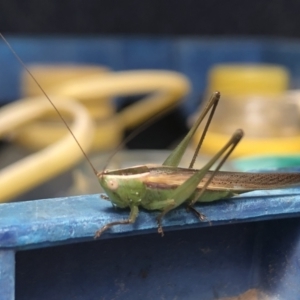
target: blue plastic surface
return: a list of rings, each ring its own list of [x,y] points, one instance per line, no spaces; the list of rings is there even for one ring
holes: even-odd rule
[[[195,216],[183,207],[169,213],[164,221],[165,237],[161,238],[158,234],[155,219],[157,212],[141,211],[136,224],[127,226],[117,226],[103,234],[99,241],[93,242],[93,234],[102,224],[128,217],[128,210],[115,209],[106,201],[102,200],[96,195],[51,199],[5,204],[0,204],[0,250],[10,259],[10,268],[13,263],[12,249],[21,250],[36,248],[44,248],[17,253],[16,276],[16,299],[141,299],[159,299],[199,299],[208,300],[241,293],[250,288],[257,287],[269,292],[284,297],[279,299],[296,299],[300,293],[300,218],[289,220],[273,220],[300,216],[300,189],[294,189],[259,192],[252,192],[229,200],[197,206],[211,222],[199,222]],[[0,272],[0,286],[12,278]],[[14,299],[1,291],[1,299]],[[245,224],[240,223],[272,219],[272,222],[252,222]],[[73,244],[53,248],[48,246],[73,243]],[[81,241],[91,241],[82,245]],[[230,226],[216,226],[221,224]],[[9,269],[5,263],[4,268]]]

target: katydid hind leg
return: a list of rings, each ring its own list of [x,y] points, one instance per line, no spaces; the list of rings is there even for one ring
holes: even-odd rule
[[[226,151],[223,152],[224,156],[218,164],[215,169],[212,173],[210,177],[205,184],[201,190],[194,198],[191,203],[192,204],[194,204],[201,199],[201,198],[205,192],[209,184],[210,184],[214,177],[226,161],[237,145],[242,137],[243,137],[243,131],[241,130],[237,130],[234,135],[232,139],[231,138],[232,142],[230,142],[225,146],[226,150]],[[231,193],[231,191],[228,192]]]
[[[219,92],[215,92],[212,96],[207,103],[207,104],[194,124],[188,133],[175,149],[172,152],[164,162],[163,165],[168,166],[172,166],[177,167],[181,161],[182,157],[186,150],[189,144],[197,129],[207,114],[211,109],[211,107],[213,112],[214,112],[220,98],[220,94]],[[201,143],[199,147],[198,152],[200,148],[205,136],[206,132],[203,132],[201,139]],[[212,118],[212,113],[209,118],[209,123],[205,127],[207,132],[207,129]]]
[[[216,169],[206,183],[199,194],[196,195],[196,199],[192,199],[191,204],[192,205],[201,197],[207,188],[213,177],[223,164],[239,142],[243,136],[243,131],[239,129],[233,135],[226,145],[206,164],[203,168],[194,174],[182,184],[176,188],[170,198],[174,200],[175,204],[171,209],[168,207],[164,210],[163,210],[161,214],[161,218],[172,209],[177,207],[182,204],[188,199],[192,196],[196,189],[199,184],[211,167],[220,159],[222,160],[218,165]]]
[[[224,156],[218,164],[205,184],[199,193],[196,194],[194,198],[188,205],[189,209],[198,217],[200,221],[205,221],[208,219],[202,213],[196,210],[193,206],[197,201],[200,201],[206,191],[207,188],[209,184],[210,184],[214,177],[226,161],[235,148],[239,142],[243,135],[243,132],[239,130],[238,133],[240,136],[239,135],[237,139],[234,140],[232,144],[226,144],[228,145],[227,152],[224,153]],[[232,194],[232,192],[228,190],[228,196]]]
[[[189,205],[187,207],[187,211],[191,212],[201,221],[207,221],[207,217],[202,213],[194,208],[193,206]]]
[[[204,128],[201,136],[190,163],[189,168],[193,168],[194,164],[199,152],[204,140],[214,114],[217,107],[220,96],[219,92],[217,95],[219,97],[212,97],[212,105],[210,113],[207,121]]]
[[[110,228],[117,225],[127,225],[132,224],[135,222],[138,215],[139,211],[137,206],[132,206],[134,207],[131,207],[130,215],[129,215],[128,219],[126,219],[109,223],[103,226],[103,227],[96,231],[94,238],[95,239],[99,238],[102,234],[104,232]]]

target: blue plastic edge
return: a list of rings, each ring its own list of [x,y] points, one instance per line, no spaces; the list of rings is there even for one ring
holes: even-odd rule
[[[86,240],[93,240],[93,236],[96,230],[107,223],[128,217],[129,211],[113,208],[109,201],[100,200],[99,195],[85,195],[79,196],[2,204],[0,204],[0,248],[14,248],[18,250],[30,248],[35,248]],[[165,218],[163,224],[165,231],[243,222],[255,221],[300,216],[300,188],[283,190],[255,191],[230,199],[207,204],[200,204],[195,207],[207,216],[209,222],[201,222],[191,213],[182,207],[170,212]],[[116,226],[104,233],[101,238],[110,238],[128,235],[144,234],[150,232],[155,232],[157,228],[156,220],[157,212],[149,212],[142,210],[136,222],[132,225]]]

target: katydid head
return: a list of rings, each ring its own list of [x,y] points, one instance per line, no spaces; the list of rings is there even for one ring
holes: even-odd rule
[[[134,206],[139,206],[146,191],[145,187],[142,180],[143,176],[145,176],[150,172],[146,166],[138,166],[136,167],[111,171],[107,170],[98,173],[97,176],[100,184],[105,191],[109,197],[109,199],[112,203],[121,208],[129,207]]]

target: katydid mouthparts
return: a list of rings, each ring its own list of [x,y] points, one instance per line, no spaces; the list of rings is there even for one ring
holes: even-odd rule
[[[247,192],[255,190],[287,188],[300,185],[300,173],[260,173],[224,172],[219,170],[237,145],[243,137],[243,131],[238,128],[224,147],[200,170],[193,169],[194,163],[202,144],[220,98],[220,92],[215,92],[204,107],[197,120],[185,137],[167,158],[162,165],[142,165],[129,168],[114,170],[104,170],[98,173],[77,139],[59,111],[32,74],[1,33],[1,37],[17,59],[38,86],[57,113],[74,139],[99,181],[108,196],[102,198],[109,201],[119,208],[130,208],[129,218],[106,224],[95,233],[95,238],[99,238],[103,232],[116,225],[124,225],[134,223],[138,216],[140,207],[149,210],[156,210],[161,211],[157,217],[158,231],[163,237],[162,218],[170,211],[185,203],[202,221],[206,217],[194,208],[195,202],[210,202],[232,197]],[[194,155],[188,168],[179,168],[179,164],[194,134],[205,117],[210,112],[208,118]],[[214,171],[209,171],[214,164],[217,164]]]

